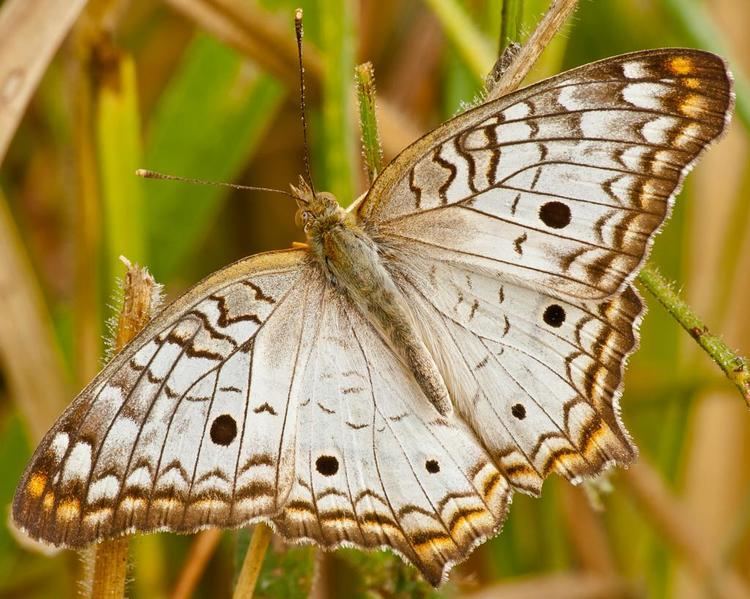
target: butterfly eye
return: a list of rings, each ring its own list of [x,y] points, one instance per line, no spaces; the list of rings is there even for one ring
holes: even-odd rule
[[[309,226],[313,219],[313,214],[309,210],[305,210],[301,208],[296,212],[295,218],[295,222],[297,226],[301,226],[306,232]]]
[[[301,216],[302,218],[303,228],[305,232],[307,232],[314,219],[312,212],[308,211],[303,211]]]

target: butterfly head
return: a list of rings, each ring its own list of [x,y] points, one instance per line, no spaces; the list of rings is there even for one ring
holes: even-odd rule
[[[296,221],[304,230],[308,238],[311,238],[343,221],[346,213],[342,210],[333,194],[326,192],[315,192],[304,179],[300,178],[299,186],[291,186],[292,192],[296,199],[298,206]]]

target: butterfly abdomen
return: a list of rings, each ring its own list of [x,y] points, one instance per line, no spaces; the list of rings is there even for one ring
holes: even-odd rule
[[[359,226],[351,215],[339,208],[335,218],[328,214],[322,215],[309,226],[308,237],[312,252],[331,283],[349,298],[378,331],[409,368],[427,397],[442,416],[451,412],[451,404],[447,388],[432,356],[417,333],[414,317],[403,294],[383,264],[377,243]]]

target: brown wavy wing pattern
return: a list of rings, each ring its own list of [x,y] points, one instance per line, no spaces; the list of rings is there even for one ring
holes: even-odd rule
[[[554,471],[575,483],[614,464],[628,464],[635,458],[635,450],[618,414],[624,364],[637,345],[637,331],[643,307],[636,291],[630,285],[622,293],[603,300],[563,300],[452,262],[450,252],[438,253],[404,266],[400,277],[421,322],[431,329],[438,340],[448,380],[458,387],[453,393],[455,404],[516,489],[537,495],[546,476]]]
[[[60,546],[80,547],[96,540],[139,530],[193,531],[209,525],[236,526],[262,515],[276,514],[288,494],[293,481],[295,409],[289,405],[297,355],[305,350],[302,306],[307,292],[299,280],[317,272],[308,267],[304,252],[295,250],[254,256],[214,274],[165,310],[84,389],[40,444],[20,484],[13,505],[14,520],[33,537]]]
[[[345,543],[363,548],[390,547],[416,566],[430,583],[437,584],[444,579],[451,565],[464,559],[473,547],[498,530],[504,518],[509,500],[509,484],[480,443],[459,416],[443,420],[424,396],[416,382],[375,330],[349,305],[330,292],[325,296],[312,352],[303,367],[297,431],[296,479],[284,509],[274,520],[279,531],[287,538],[314,542],[329,549]]]
[[[699,153],[724,130],[732,104],[731,79],[723,60],[712,54],[695,50],[667,49],[629,54],[585,65],[474,109],[451,120],[411,146],[383,171],[359,209],[359,216],[382,235],[417,243],[427,250],[437,247],[450,250],[457,261],[501,272],[527,283],[579,298],[603,298],[626,286],[648,252],[652,239],[669,213],[675,192]]]

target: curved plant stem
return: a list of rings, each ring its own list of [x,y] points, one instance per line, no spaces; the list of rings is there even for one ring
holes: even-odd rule
[[[201,532],[195,537],[185,561],[181,572],[178,577],[177,582],[171,595],[171,599],[188,599],[193,595],[195,588],[203,573],[209,561],[214,554],[221,539],[222,533],[221,529],[209,529]]]
[[[577,0],[554,0],[550,7],[515,57],[500,79],[488,93],[487,100],[496,99],[516,89],[522,82],[536,62],[543,51],[549,44],[577,7]],[[489,73],[489,66],[484,70]]]
[[[52,0],[39,0],[30,3],[24,0],[9,0],[2,4],[0,11],[0,37],[3,41],[3,50],[0,54],[0,84],[3,108],[0,112],[0,163],[2,163],[9,145],[25,112],[28,103],[56,51],[86,4],[85,0],[70,0],[63,2]]]
[[[736,386],[750,408],[750,373],[747,360],[729,348],[724,341],[710,332],[708,328],[674,289],[671,283],[664,278],[655,266],[649,263],[643,268],[638,279],[648,290],[667,310],[672,316],[696,341],[723,371]]]
[[[253,595],[264,557],[272,537],[272,531],[267,525],[260,523],[255,526],[246,555],[241,568],[233,596],[234,599],[251,599]]]

